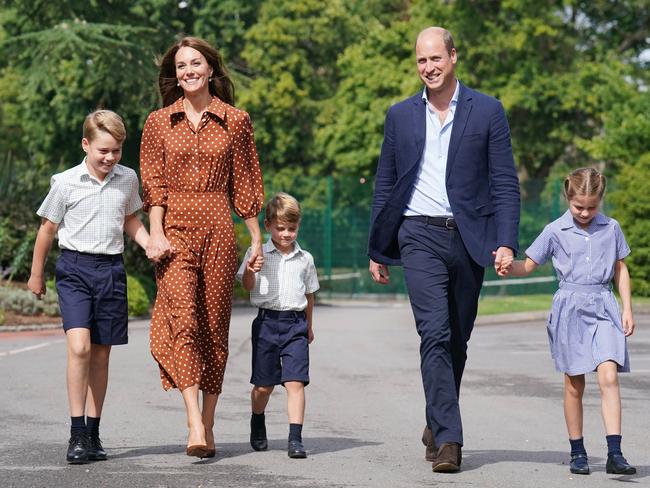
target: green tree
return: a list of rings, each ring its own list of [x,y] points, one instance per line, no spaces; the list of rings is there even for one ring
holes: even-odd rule
[[[275,170],[285,167],[292,167],[294,172],[309,171],[315,162],[312,150],[314,120],[323,104],[334,92],[340,79],[336,62],[339,53],[358,38],[361,30],[356,18],[349,13],[346,2],[339,0],[324,3],[318,0],[270,0],[263,3],[257,23],[247,32],[243,57],[247,62],[253,78],[247,89],[241,96],[242,105],[251,113],[255,126],[257,143],[266,169]]]
[[[592,154],[594,158],[603,162],[613,177],[614,189],[606,200],[613,205],[612,214],[620,223],[632,252],[627,260],[632,278],[634,294],[650,296],[650,221],[648,217],[650,210],[650,193],[647,188],[650,177],[650,121],[647,115],[650,111],[650,93],[642,90],[634,96],[613,107],[603,118],[603,129],[600,136],[583,143],[586,150]]]

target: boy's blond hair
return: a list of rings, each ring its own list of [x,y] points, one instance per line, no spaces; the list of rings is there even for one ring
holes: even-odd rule
[[[268,222],[272,222],[275,220],[290,223],[299,223],[301,218],[301,208],[299,202],[292,196],[283,192],[279,192],[269,200],[266,206],[266,211],[265,215]]]
[[[108,110],[96,110],[86,116],[83,126],[83,137],[92,142],[95,138],[100,130],[109,134],[119,143],[123,143],[126,138],[126,130],[122,118],[115,112]]]

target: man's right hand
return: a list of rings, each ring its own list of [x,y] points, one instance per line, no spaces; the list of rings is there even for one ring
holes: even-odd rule
[[[384,285],[389,283],[389,271],[388,266],[383,264],[377,263],[370,259],[369,264],[369,271],[372,277],[375,282]]]

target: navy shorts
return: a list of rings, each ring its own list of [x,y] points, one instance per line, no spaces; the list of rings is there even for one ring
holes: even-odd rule
[[[96,255],[67,250],[63,250],[56,264],[56,286],[63,323],[63,327],[66,332],[73,328],[89,328],[91,335],[92,344],[111,345],[127,344],[128,340],[128,309],[126,276],[122,255]]]
[[[252,374],[250,382],[257,386],[270,386],[282,384],[288,381],[302,381],[306,386],[309,382],[309,357],[308,326],[305,313],[301,311],[276,311],[265,309],[259,309],[258,315],[252,325]]]

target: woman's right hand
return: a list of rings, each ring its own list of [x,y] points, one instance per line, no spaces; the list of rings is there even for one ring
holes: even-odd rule
[[[146,246],[146,254],[149,259],[157,263],[173,254],[173,250],[168,240],[163,232],[152,232]]]

